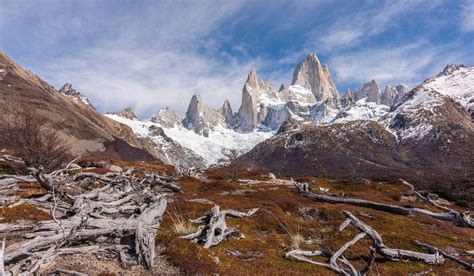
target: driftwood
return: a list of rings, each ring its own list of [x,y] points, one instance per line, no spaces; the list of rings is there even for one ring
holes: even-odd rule
[[[433,246],[425,243],[420,242],[416,240],[413,243],[421,247],[425,248],[432,253],[436,253],[440,254],[446,258],[454,261],[462,265],[468,269],[470,270],[474,270],[474,265],[473,263],[469,263],[460,259],[461,258],[456,257],[441,250],[436,247]]]
[[[334,253],[328,249],[324,249],[312,251],[293,250],[286,253],[285,257],[289,259],[293,259],[328,268],[342,275],[365,275],[369,271],[373,264],[377,253],[389,260],[394,261],[420,261],[429,264],[438,265],[444,263],[446,257],[464,265],[471,269],[472,265],[451,256],[432,246],[415,241],[416,244],[429,249],[430,253],[424,253],[407,250],[390,248],[384,244],[381,235],[371,227],[360,220],[351,213],[347,211],[343,211],[346,219],[339,228],[340,233],[348,226],[352,224],[361,232],[351,240],[345,244],[338,250]],[[365,237],[369,237],[373,242],[374,246],[370,248],[371,253],[366,266],[361,271],[357,271],[354,267],[342,254],[350,247]],[[324,256],[330,259],[327,263],[315,261],[309,258],[315,256]]]
[[[0,248],[0,276],[1,276],[5,275],[4,260],[5,241],[5,239],[3,239]]]
[[[257,208],[252,209],[247,212],[243,212],[232,210],[226,210],[220,211],[220,207],[216,205],[212,208],[210,213],[198,218],[190,221],[196,223],[205,223],[199,227],[196,232],[182,237],[180,238],[191,240],[196,243],[202,244],[205,249],[207,249],[218,244],[232,234],[235,234],[238,230],[228,227],[225,220],[226,216],[234,217],[239,218],[252,215],[259,209]]]
[[[474,227],[474,221],[468,212],[462,213],[440,205],[428,198],[424,197],[419,193],[413,190],[415,195],[439,208],[447,212],[441,213],[434,212],[421,208],[409,208],[401,206],[376,202],[362,199],[352,198],[346,198],[328,195],[318,194],[309,192],[308,184],[304,183],[305,184],[295,184],[295,186],[302,196],[318,201],[327,202],[335,204],[346,204],[368,208],[386,212],[399,215],[424,214],[440,220],[451,221],[456,225],[462,227]]]
[[[424,196],[419,192],[415,190],[413,185],[404,180],[401,180],[402,184],[407,185],[405,186],[411,187],[409,193],[414,195],[424,201],[429,203],[439,209],[446,213],[439,213],[433,212],[425,209],[415,208],[411,208],[412,212],[417,213],[425,214],[441,220],[451,221],[456,225],[462,227],[469,227],[474,228],[474,219],[470,216],[469,212],[460,212],[450,208],[443,206],[435,201],[432,197],[438,197],[433,194],[429,194]]]
[[[114,252],[125,266],[132,264],[141,264],[148,268],[154,266],[155,250],[155,237],[167,204],[167,200],[161,192],[168,190],[175,191],[182,191],[172,178],[149,173],[142,177],[133,176],[131,169],[124,173],[110,173],[103,175],[85,172],[74,175],[69,174],[70,168],[78,168],[71,162],[66,168],[45,175],[33,170],[36,180],[41,181],[52,190],[46,195],[39,198],[22,199],[18,202],[27,202],[45,210],[51,214],[52,220],[35,223],[7,224],[0,224],[0,232],[29,231],[23,236],[27,240],[17,243],[12,243],[6,248],[2,259],[5,263],[7,270],[14,275],[35,273],[43,265],[50,262],[57,256],[63,254]],[[79,187],[87,188],[90,184],[101,182],[103,187],[80,193],[76,192]],[[75,187],[75,193],[69,194],[65,193],[67,187]],[[2,179],[16,184],[12,177],[6,177]],[[21,176],[17,179],[29,178]],[[66,199],[73,204],[67,203]]]

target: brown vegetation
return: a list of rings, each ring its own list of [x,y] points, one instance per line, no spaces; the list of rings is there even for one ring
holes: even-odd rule
[[[60,167],[68,158],[68,152],[69,146],[64,143],[56,132],[50,130],[45,128],[44,121],[30,108],[24,104],[19,107],[19,115],[15,118],[9,118],[5,116],[0,116],[0,128],[2,131],[0,138],[0,144],[12,151],[14,155],[21,159],[26,167],[32,167],[38,169],[42,168],[43,171],[48,172],[52,171]]]

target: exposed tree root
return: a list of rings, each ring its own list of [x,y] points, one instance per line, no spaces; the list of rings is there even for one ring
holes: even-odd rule
[[[9,244],[3,253],[1,259],[12,274],[27,274],[36,272],[41,266],[50,262],[57,256],[63,254],[110,252],[115,252],[123,264],[127,266],[133,263],[140,264],[148,268],[154,266],[155,250],[155,237],[167,204],[163,191],[169,190],[177,192],[181,190],[172,178],[159,176],[151,173],[141,177],[134,176],[131,171],[121,174],[112,174],[100,175],[92,173],[80,173],[73,176],[69,174],[69,169],[78,167],[71,162],[66,168],[46,175],[34,170],[36,180],[41,181],[43,186],[47,188],[50,193],[40,198],[28,199],[21,199],[20,202],[26,202],[47,210],[54,219],[37,223],[5,224],[0,224],[0,232],[29,231],[23,236],[28,240],[18,243]],[[78,187],[87,187],[96,182],[103,183],[103,187],[83,192],[77,192]],[[8,177],[1,180],[17,183],[8,179],[29,179],[25,177],[14,178]],[[68,188],[75,188],[75,192],[71,194],[66,193]]]
[[[196,223],[205,223],[199,227],[196,232],[182,237],[180,238],[191,240],[196,243],[202,244],[204,248],[208,249],[209,248],[218,244],[225,239],[230,235],[238,232],[235,229],[228,227],[225,220],[226,216],[229,216],[239,218],[246,216],[251,216],[259,209],[257,208],[252,209],[247,212],[243,212],[232,210],[226,210],[220,211],[220,207],[217,205],[212,208],[210,213],[196,219],[190,221]]]

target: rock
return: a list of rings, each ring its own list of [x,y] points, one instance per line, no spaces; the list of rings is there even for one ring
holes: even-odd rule
[[[120,166],[114,165],[107,165],[106,168],[107,169],[112,172],[123,172],[123,170]]]
[[[72,99],[73,101],[77,103],[82,104],[96,110],[94,106],[92,104],[87,97],[84,96],[79,92],[74,89],[70,83],[65,83],[59,90],[60,93],[67,97]]]
[[[360,99],[366,98],[367,102],[371,102],[380,103],[380,97],[381,97],[378,84],[375,80],[371,81],[363,84],[363,85],[359,90],[354,93],[355,99],[357,101],[362,100]]]
[[[269,173],[268,175],[269,179],[274,180],[276,179],[276,177],[273,173]]]
[[[258,113],[257,109],[259,100],[258,98],[258,94],[260,90],[260,87],[257,80],[256,70],[252,69],[248,76],[243,88],[242,97],[242,103],[238,113],[240,128],[245,131],[250,131],[254,129],[258,124]]]
[[[284,84],[282,83],[278,91],[279,92],[283,91],[285,88]]]
[[[417,201],[417,197],[415,196],[400,196],[399,199],[400,202],[403,203],[412,203]]]
[[[329,98],[338,99],[339,95],[331,76],[327,65],[322,65],[317,57],[314,53],[311,53],[295,68],[293,76],[292,85],[298,85],[308,89],[313,93],[317,101],[325,100]]]
[[[184,118],[180,115],[172,111],[169,107],[167,107],[160,109],[150,120],[153,122],[158,123],[162,126],[166,128],[170,128],[176,126],[181,125],[181,122]]]
[[[123,117],[127,119],[134,120],[138,119],[137,118],[133,111],[130,107],[126,107],[123,111],[117,112],[112,112],[111,114],[117,115]]]
[[[199,94],[197,93],[193,95],[187,110],[185,118],[182,122],[183,126],[189,129],[193,129],[197,133],[202,135],[208,137],[211,130],[219,124],[224,124],[224,117],[217,111],[211,109],[204,104]]]
[[[350,89],[347,89],[344,95],[340,99],[340,103],[343,108],[347,107],[355,103],[355,99],[354,95],[351,91]]]
[[[381,98],[380,103],[384,105],[391,106],[401,101],[401,99],[410,91],[409,87],[403,84],[400,84],[396,86],[389,86],[387,85],[384,91],[381,95]]]
[[[223,105],[219,111],[224,117],[224,119],[228,127],[233,128],[236,124],[236,119],[237,121],[235,114],[234,114],[231,106],[229,101],[227,100],[225,100]]]

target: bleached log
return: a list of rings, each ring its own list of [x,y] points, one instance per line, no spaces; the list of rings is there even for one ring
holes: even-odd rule
[[[351,198],[342,198],[334,196],[312,193],[309,192],[307,184],[302,185],[297,183],[295,186],[298,190],[302,196],[312,199],[316,201],[320,201],[332,203],[337,204],[346,204],[368,208],[387,212],[395,214],[407,215],[410,214],[410,210],[411,209],[395,205],[379,203],[371,201],[361,199]]]
[[[58,274],[59,275],[63,275],[65,274],[69,276],[88,276],[89,274],[82,273],[75,271],[63,269],[54,269],[56,270],[48,274],[50,275],[54,275]]]
[[[138,262],[144,264],[147,268],[152,267],[154,263],[155,251],[155,243],[156,233],[163,215],[166,209],[167,202],[164,196],[160,196],[157,202],[154,202],[151,206],[144,210],[140,216],[137,219],[135,234],[135,250],[138,257]]]
[[[216,204],[211,210],[211,212],[197,219],[191,220],[191,222],[196,223],[204,223],[204,225],[199,226],[196,232],[180,237],[182,238],[191,240],[196,243],[202,244],[205,249],[207,249],[218,244],[225,239],[230,235],[238,231],[227,226],[225,218],[228,216],[239,218],[252,215],[259,209],[257,208],[252,209],[247,212],[243,212],[232,210],[226,210],[220,211],[220,207]]]
[[[6,240],[4,239],[3,239],[0,246],[0,276],[4,276],[5,274],[4,257],[5,244]]]
[[[413,208],[411,209],[413,213],[418,213],[428,215],[435,218],[442,220],[451,221],[456,225],[462,227],[467,227],[474,228],[474,219],[470,216],[469,212],[460,212],[450,208],[441,205],[431,198],[430,195],[424,196],[419,192],[415,190],[413,185],[402,179],[400,179],[402,183],[410,188],[409,193],[414,195],[424,201],[429,203],[439,209],[445,211],[445,213],[438,213],[430,211],[425,209],[419,208]]]
[[[164,177],[154,174],[148,174],[144,177],[133,176],[131,170],[123,173],[109,173],[102,175],[91,173],[81,173],[74,175],[69,175],[69,170],[76,166],[69,164],[66,168],[45,175],[39,170],[32,170],[38,178],[51,188],[51,193],[39,198],[20,199],[19,203],[30,203],[40,208],[51,208],[50,212],[54,213],[53,220],[27,224],[0,224],[0,231],[14,231],[31,229],[30,233],[23,234],[28,240],[12,244],[5,249],[4,260],[16,274],[36,272],[42,264],[50,262],[57,254],[77,253],[79,249],[71,246],[87,242],[104,249],[104,244],[111,244],[125,265],[131,264],[129,254],[116,242],[121,241],[123,237],[134,237],[137,262],[147,267],[152,267],[155,255],[155,238],[161,220],[166,208],[166,200],[164,196],[156,196],[153,192],[153,187],[158,186],[166,188],[176,192],[181,190],[172,177]],[[99,188],[76,195],[70,195],[64,192],[60,193],[55,193],[56,188],[69,185],[86,186],[94,182],[104,183],[104,187]],[[72,205],[60,199],[65,198],[74,201]],[[0,189],[10,187],[3,185]],[[79,250],[87,250],[85,246]],[[57,210],[61,211],[58,215]]]
[[[441,250],[429,244],[423,243],[416,240],[413,243],[419,246],[423,247],[427,249],[432,253],[434,254],[437,253],[442,255],[446,258],[454,261],[462,265],[468,269],[470,270],[474,270],[474,265],[473,263],[469,263],[460,259],[461,258],[456,257]]]
[[[366,233],[374,242],[375,250],[380,254],[388,259],[395,261],[421,261],[430,264],[442,264],[444,261],[444,257],[438,252],[431,254],[423,253],[400,249],[393,249],[388,247],[384,244],[380,234],[371,227],[360,220],[351,213],[347,211],[342,211],[350,223],[345,223],[341,226],[340,231],[344,230],[344,229],[348,224],[352,224],[362,232]]]
[[[292,258],[300,261],[309,263],[315,265],[324,267],[330,269],[339,274],[344,275],[355,275],[353,276],[365,275],[370,269],[374,262],[375,258],[375,250],[371,249],[371,255],[369,260],[365,268],[359,271],[342,255],[349,247],[353,245],[366,236],[366,233],[360,233],[351,240],[345,244],[338,250],[334,253],[328,249],[324,249],[312,251],[294,250],[290,251],[285,254],[285,258],[290,259]],[[324,256],[330,258],[328,263],[324,263],[318,262],[308,258],[315,256]],[[344,266],[339,265],[338,262],[341,262]]]
[[[456,225],[462,227],[474,227],[474,221],[468,213],[462,213],[440,205],[431,200],[432,205],[433,204],[439,208],[449,212],[445,213],[437,213],[421,208],[410,208],[389,204],[380,203],[372,201],[354,198],[345,198],[333,196],[318,194],[309,192],[308,184],[295,184],[295,186],[302,196],[309,198],[316,201],[326,202],[336,204],[345,204],[363,207],[395,214],[402,215],[408,215],[416,213],[420,214],[424,214],[440,220],[451,221]]]

